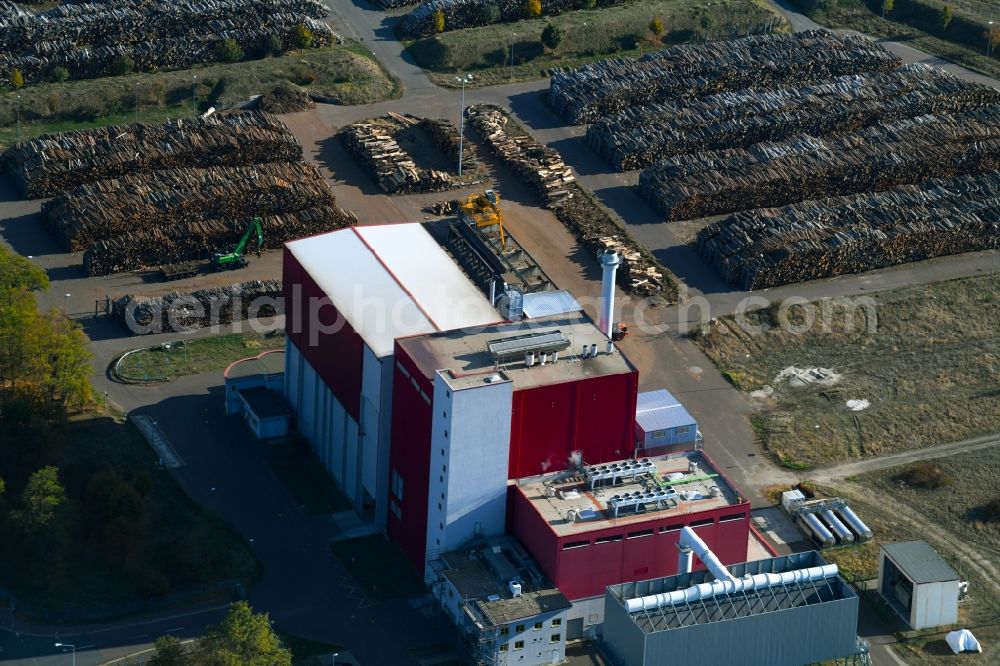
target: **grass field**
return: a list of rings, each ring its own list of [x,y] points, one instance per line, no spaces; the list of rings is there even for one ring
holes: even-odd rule
[[[878,38],[886,38],[906,43],[925,52],[940,56],[991,76],[1000,76],[1000,44],[992,48],[993,58],[986,58],[988,21],[993,20],[1000,29],[1000,7],[992,0],[896,0],[895,9],[882,18],[882,0],[790,0],[794,4],[819,23],[831,28],[851,28]],[[947,28],[941,27],[939,12],[947,5],[952,10],[953,19]]]
[[[18,94],[20,98],[21,137],[29,138],[48,132],[115,124],[136,119],[138,97],[138,118],[143,121],[158,121],[191,114],[196,96],[199,112],[213,106],[236,103],[269,91],[281,83],[288,81],[314,93],[339,100],[342,104],[367,104],[398,96],[401,92],[398,84],[367,51],[354,44],[307,51],[300,54],[229,64],[215,64],[188,70],[135,74],[126,76],[43,84],[24,88],[18,93],[8,90],[0,94],[0,148],[17,140]]]
[[[873,530],[876,538],[865,544],[826,550],[823,556],[838,564],[846,576],[870,579],[876,577],[879,544],[916,539],[929,541],[956,570],[962,579],[971,581],[969,598],[960,604],[960,626],[970,628],[983,644],[984,652],[976,661],[991,664],[1000,662],[1000,585],[981,574],[982,561],[996,565],[1000,560],[1000,523],[983,520],[980,509],[985,503],[1000,496],[1000,447],[934,460],[952,482],[935,489],[922,489],[901,481],[905,466],[862,475],[826,492],[847,497],[852,506]],[[950,628],[944,628],[905,634],[896,649],[908,664],[934,666],[953,663],[956,658],[944,643],[944,635]],[[969,557],[980,557],[979,567],[971,565]]]
[[[118,374],[123,380],[132,382],[169,381],[183,376],[216,370],[223,370],[234,361],[254,356],[264,351],[284,348],[285,340],[283,333],[268,335],[249,333],[228,335],[184,341],[179,344],[172,344],[170,348],[156,347],[133,353],[125,357],[118,367]]]
[[[783,26],[781,16],[764,0],[645,0],[608,8],[571,12],[557,16],[453,31],[425,39],[404,41],[416,61],[428,71],[431,79],[440,85],[455,86],[454,75],[458,71],[473,72],[473,87],[541,78],[552,68],[574,67],[613,55],[636,55],[667,46],[704,39],[703,16],[710,16],[709,36],[718,39],[745,33],[751,25],[759,31],[767,23]],[[544,50],[540,39],[542,31],[550,24],[560,27],[565,32],[561,44],[554,50]],[[648,32],[650,22],[657,15],[663,20],[666,30],[661,41]],[[513,68],[510,59],[513,42]]]
[[[696,342],[738,389],[750,392],[759,412],[751,419],[762,445],[778,462],[797,468],[921,447],[1000,431],[1000,339],[996,327],[1000,274],[984,276],[872,294],[876,332],[867,332],[873,316],[865,307],[855,309],[850,320],[837,308],[828,328],[823,326],[821,310],[813,327],[799,335],[778,325],[777,306],[747,314],[747,323],[769,326],[767,331],[747,332],[732,316],[720,318],[696,337]],[[787,367],[830,369],[842,377],[832,387],[813,384],[796,387],[786,381],[776,382],[777,375]],[[869,400],[870,406],[862,411],[848,410],[847,400]],[[789,309],[789,322],[802,324],[802,308]]]
[[[68,499],[85,513],[72,527],[73,545],[70,558],[46,553],[46,575],[31,571],[38,564],[18,561],[10,549],[0,549],[0,583],[20,600],[19,609],[24,615],[45,619],[44,609],[51,609],[67,620],[77,612],[86,620],[134,612],[152,597],[190,586],[203,586],[218,581],[238,580],[248,587],[260,576],[260,565],[242,538],[215,514],[204,509],[191,500],[167,471],[157,468],[155,455],[133,425],[86,413],[69,424],[47,463],[57,465]],[[110,470],[146,489],[142,505],[142,529],[115,533],[117,547],[109,554],[102,535],[78,534],[85,521],[93,478]]]
[[[291,437],[287,442],[270,445],[268,449],[267,464],[283,484],[295,500],[308,513],[313,514],[328,513],[351,508],[351,503],[340,491],[305,440]]]

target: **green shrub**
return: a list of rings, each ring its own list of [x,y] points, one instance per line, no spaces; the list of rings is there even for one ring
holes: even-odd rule
[[[302,49],[311,47],[314,41],[314,34],[308,27],[299,22],[292,30],[289,39],[289,41],[293,48]]]
[[[23,74],[20,69],[16,68],[11,70],[9,77],[9,82],[10,86],[16,89],[21,89],[25,84],[25,80]]]
[[[654,16],[649,23],[649,30],[654,36],[658,38],[662,37],[666,29],[663,19],[659,16]]]
[[[244,57],[244,51],[240,45],[235,40],[231,39],[225,39],[217,43],[214,50],[216,59],[223,62],[236,62],[241,61]]]
[[[273,55],[279,55],[283,53],[284,49],[284,43],[281,37],[276,34],[272,34],[267,38],[266,45],[266,51]]]
[[[562,41],[564,36],[562,28],[556,25],[550,24],[543,29],[541,36],[541,40],[545,47],[549,49],[556,49]]]
[[[124,55],[114,61],[111,66],[111,73],[114,75],[119,76],[128,74],[134,71],[135,65],[134,61],[130,56]]]
[[[938,464],[931,462],[919,462],[909,466],[897,475],[896,479],[916,488],[932,490],[948,485],[951,481],[950,477]]]
[[[308,65],[304,63],[294,63],[289,71],[288,80],[299,85],[309,85],[315,82],[317,76],[314,70]]]
[[[485,25],[493,24],[499,22],[500,18],[500,10],[495,4],[484,4],[479,11],[479,22]]]
[[[60,66],[56,66],[51,70],[50,75],[51,81],[58,83],[64,82],[69,79],[70,73],[67,68]]]
[[[433,33],[438,34],[442,33],[445,29],[445,17],[443,9],[439,9],[432,15],[432,29]]]

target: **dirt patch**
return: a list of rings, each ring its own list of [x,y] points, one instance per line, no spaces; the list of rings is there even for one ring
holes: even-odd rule
[[[803,468],[854,458],[875,456],[970,438],[1000,430],[1000,341],[995,328],[1000,275],[990,275],[880,293],[863,300],[830,300],[782,309],[779,305],[745,314],[741,321],[735,316],[719,318],[695,340],[736,387],[754,395],[759,412],[752,419],[758,438],[775,459],[792,467]],[[841,377],[835,385],[776,383],[775,378],[791,365],[798,369],[826,368]]]

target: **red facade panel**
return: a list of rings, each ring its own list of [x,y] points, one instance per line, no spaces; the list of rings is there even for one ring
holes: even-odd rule
[[[339,313],[313,279],[303,268],[289,250],[285,247],[283,258],[283,290],[286,314],[286,333],[355,422],[360,422],[360,401],[363,365],[364,341]]]
[[[593,464],[628,458],[632,453],[634,445],[633,435],[638,379],[638,371],[519,390],[515,390],[513,398],[509,479],[532,476],[564,468],[571,451],[582,451],[584,463]]]
[[[677,573],[677,543],[681,527],[690,524],[725,565],[746,562],[750,525],[748,504],[729,506],[682,516],[655,517],[643,522],[633,522],[577,534],[558,537],[522,492],[512,487],[514,495],[512,503],[511,531],[521,542],[554,584],[572,601],[602,595],[606,586],[625,582],[667,576]],[[702,569],[703,565],[696,560],[693,568]]]
[[[427,378],[419,374],[416,367],[396,343],[395,349],[395,363],[393,383],[393,402],[390,459],[389,499],[390,505],[387,526],[389,537],[398,544],[417,570],[423,575],[425,563],[431,442],[433,386]],[[402,487],[393,484],[393,474],[398,474]]]

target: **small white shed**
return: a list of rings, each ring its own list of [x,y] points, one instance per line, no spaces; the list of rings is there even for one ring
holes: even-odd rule
[[[959,576],[926,541],[912,541],[882,545],[880,553],[879,566],[879,592],[913,630],[953,624],[958,620]]]

